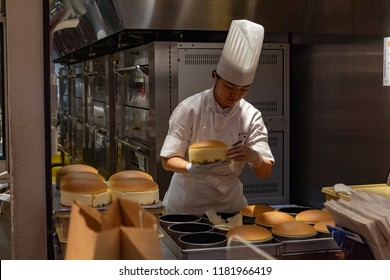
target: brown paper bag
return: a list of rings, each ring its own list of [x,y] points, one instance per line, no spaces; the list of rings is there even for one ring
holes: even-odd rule
[[[158,225],[156,217],[144,209],[137,203],[129,200],[117,199],[112,202],[104,212],[100,212],[96,209],[91,207],[86,204],[76,201],[72,204],[70,221],[65,259],[70,260],[91,260],[95,259],[104,260],[129,259],[147,260],[154,259],[162,259],[162,255],[158,235]]]

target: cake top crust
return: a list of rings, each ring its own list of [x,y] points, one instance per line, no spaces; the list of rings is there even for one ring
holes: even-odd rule
[[[276,209],[268,205],[264,204],[259,204],[257,205],[248,205],[244,207],[240,210],[240,212],[243,216],[252,217],[256,217],[266,212],[275,211]]]
[[[316,231],[324,233],[329,233],[329,231],[327,227],[327,225],[332,226],[332,227],[335,226],[335,221],[333,219],[329,219],[327,220],[323,220],[316,223],[315,223],[313,227],[314,227]]]
[[[112,190],[123,191],[128,191],[132,192],[132,191],[136,192],[137,191],[147,191],[158,190],[158,185],[156,182],[143,178],[127,178],[129,179],[124,179],[117,182],[116,182],[110,186]]]
[[[65,183],[71,181],[79,179],[95,179],[100,181],[104,181],[104,177],[101,175],[97,173],[88,171],[82,171],[80,172],[74,172],[64,175],[61,179],[61,183]]]
[[[228,239],[234,235],[238,235],[244,239],[248,241],[259,241],[268,240],[272,238],[272,232],[267,229],[263,227],[255,225],[243,225],[235,227],[228,231],[227,235]]]
[[[311,236],[316,234],[316,231],[313,226],[307,224],[302,222],[295,221],[291,221],[289,222],[285,222],[277,225],[272,229],[272,233],[278,235],[295,237],[293,236]]]
[[[71,164],[73,165],[68,165],[61,167],[58,171],[57,169],[57,174],[62,175],[68,174],[74,172],[82,172],[87,171],[91,172],[98,173],[97,169],[91,166],[82,164]]]
[[[124,179],[135,178],[142,178],[147,179],[153,181],[153,177],[149,174],[145,172],[137,170],[124,170],[116,173],[115,173],[109,177],[109,181],[112,182],[116,182]]]
[[[331,215],[326,211],[321,210],[317,209],[313,209],[309,210],[306,210],[301,212],[296,215],[296,219],[297,221],[301,221],[307,223],[313,224],[322,220],[327,220],[332,219]]]
[[[90,194],[104,192],[108,190],[108,187],[106,183],[102,181],[94,179],[77,179],[66,183],[61,186],[61,191],[68,192],[79,193]]]
[[[276,211],[272,211],[268,212],[265,212],[262,214],[256,217],[255,222],[256,224],[260,225],[269,226],[271,227],[281,223],[291,221],[295,221],[294,217],[291,215],[287,213]]]

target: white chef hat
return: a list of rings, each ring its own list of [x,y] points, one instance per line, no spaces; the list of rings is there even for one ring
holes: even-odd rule
[[[264,35],[264,30],[263,26],[247,20],[233,20],[230,27],[218,65],[216,70],[219,76],[231,83],[236,85],[245,86],[252,83],[255,75],[262,47]]]

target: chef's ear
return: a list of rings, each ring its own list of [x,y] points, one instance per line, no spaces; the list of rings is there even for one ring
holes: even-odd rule
[[[217,73],[215,69],[212,71],[212,75],[213,79],[217,79],[221,77],[217,74]]]

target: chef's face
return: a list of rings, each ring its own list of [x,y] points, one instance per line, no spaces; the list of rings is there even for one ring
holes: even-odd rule
[[[214,74],[215,84],[215,88],[214,95],[216,100],[220,107],[224,109],[224,108],[231,107],[233,106],[243,98],[245,97],[249,90],[250,86],[251,85],[243,86],[239,86],[231,83],[225,80],[216,74],[215,76]]]

